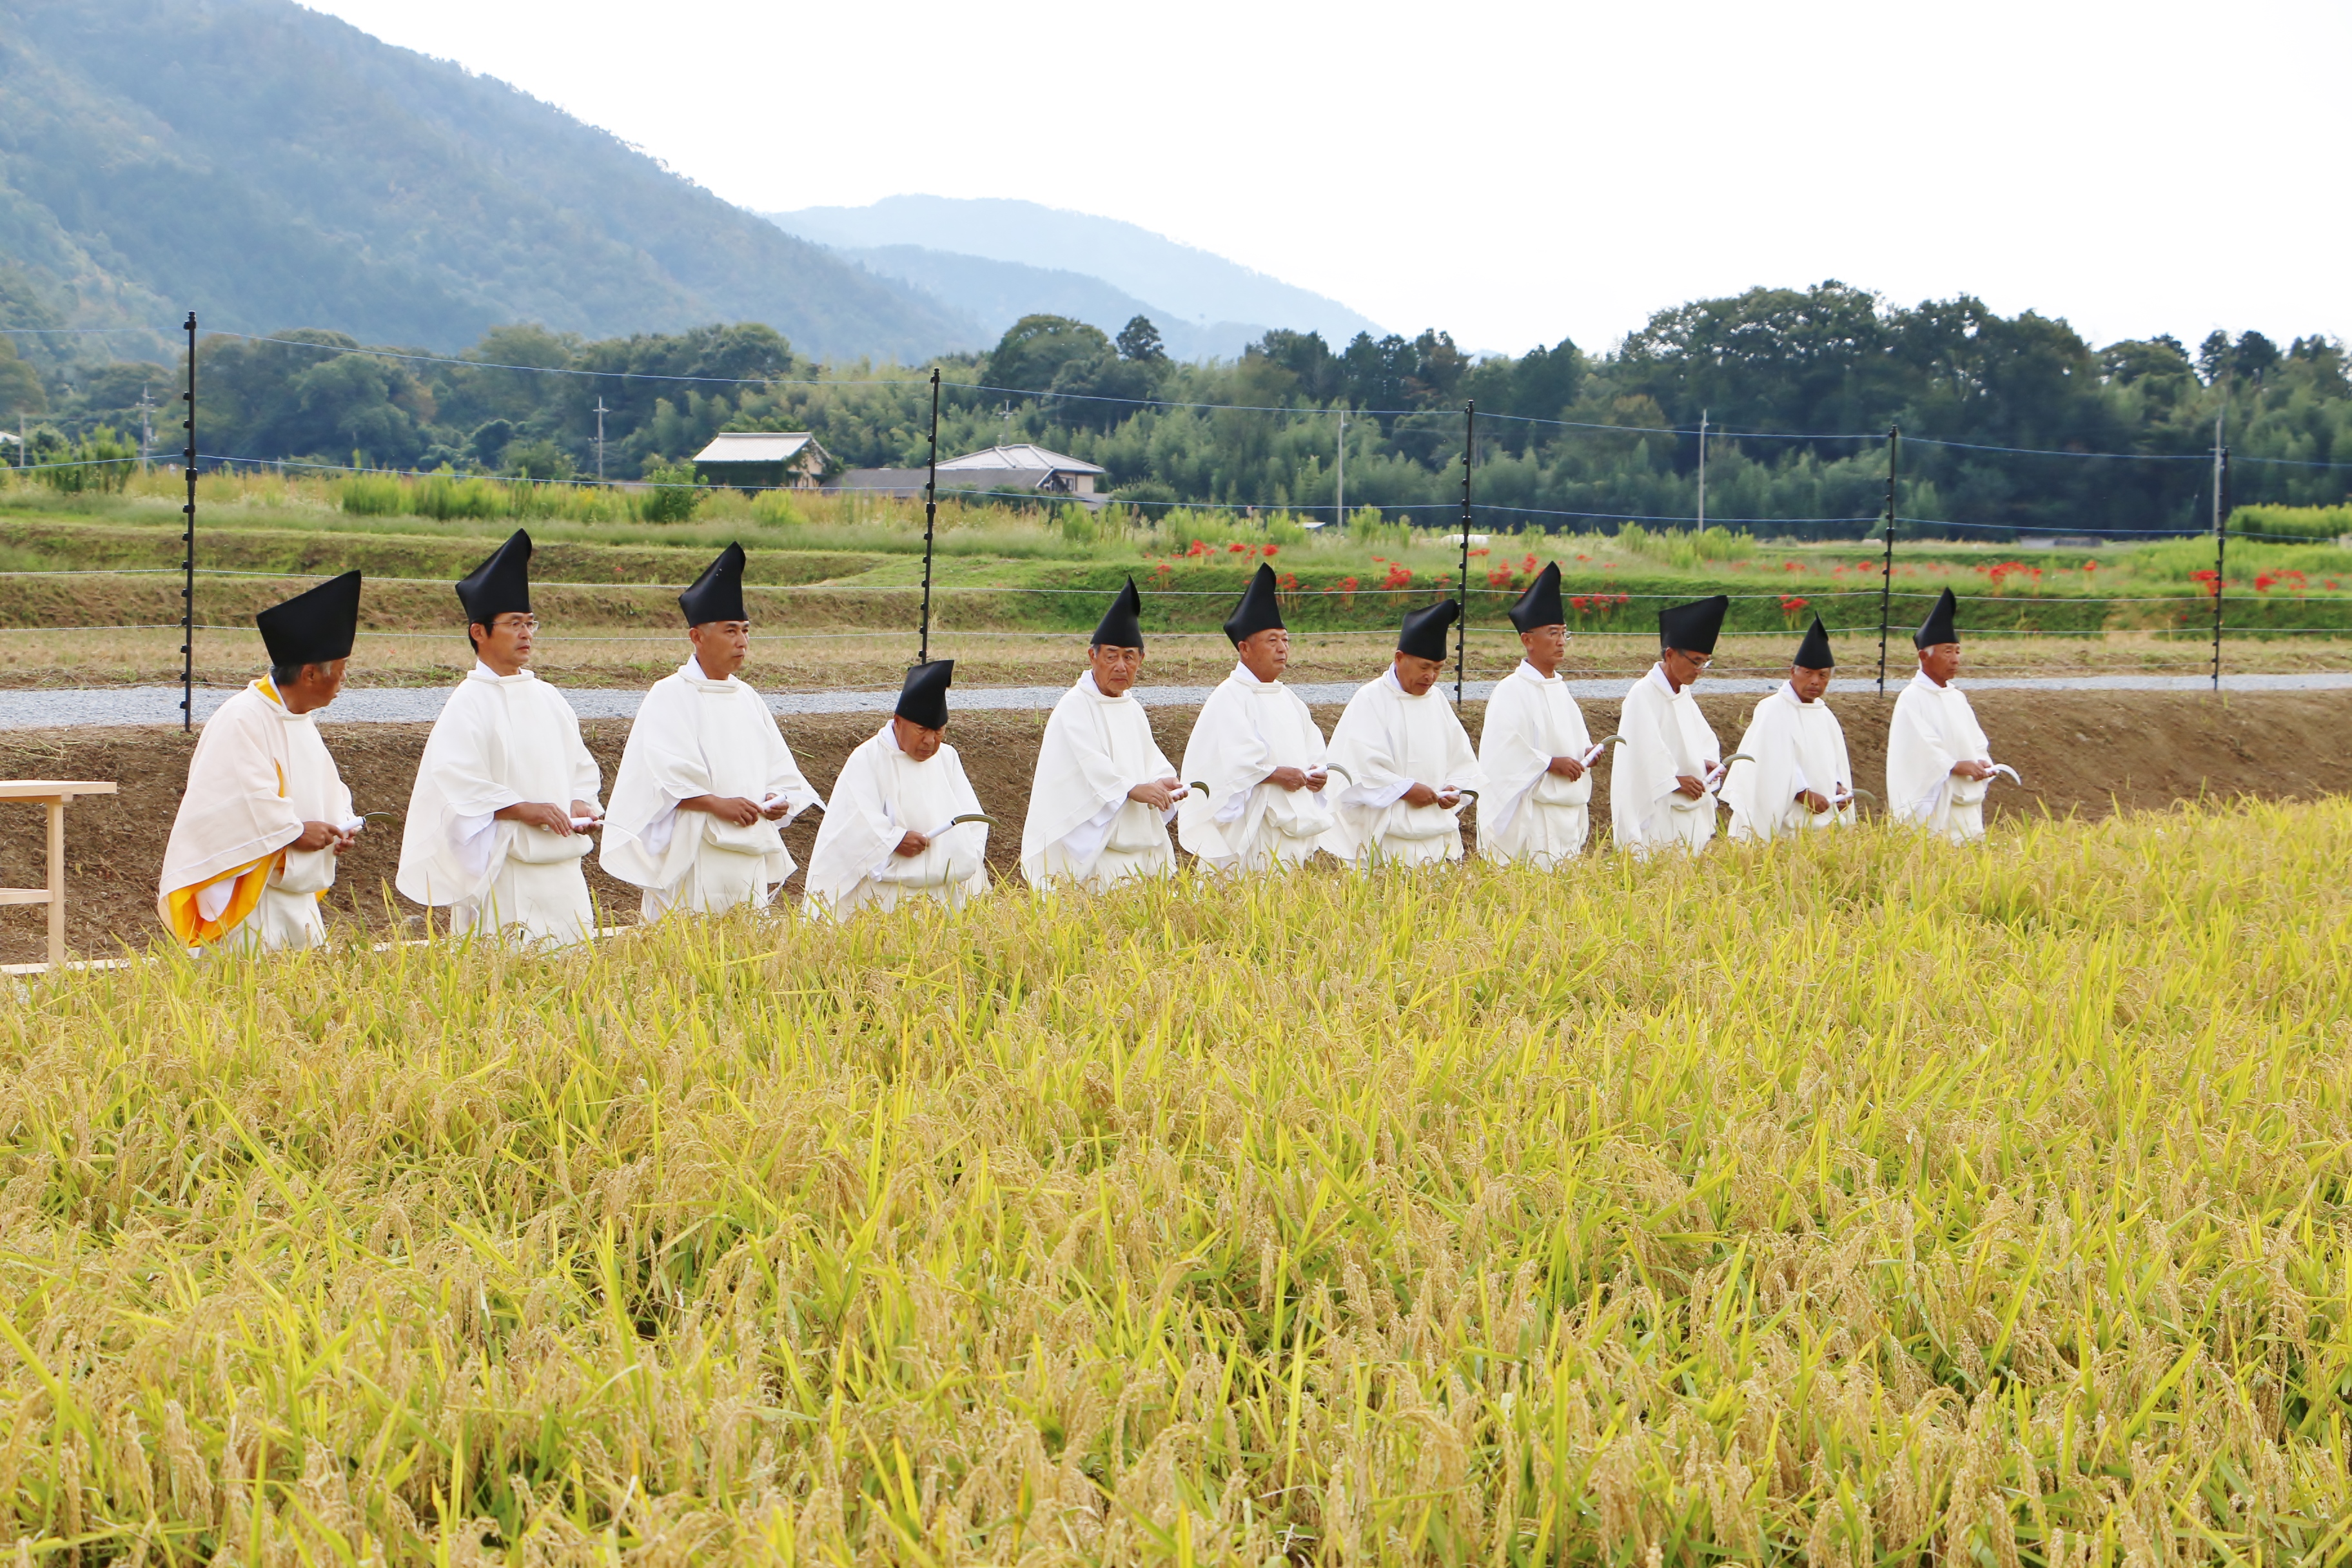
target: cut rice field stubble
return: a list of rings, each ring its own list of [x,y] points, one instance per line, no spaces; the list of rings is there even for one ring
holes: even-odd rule
[[[2339,1555],[2352,1537],[2345,1414],[2352,1362],[2346,1149],[2352,1135],[2352,802],[2021,826],[1969,852],[1878,830],[1645,865],[1610,856],[1565,870],[1212,881],[824,926],[745,918],[656,927],[552,959],[446,944],[200,964],[172,959],[34,982],[0,1016],[0,1505],[22,1561],[1023,1563],[2168,1563]]]

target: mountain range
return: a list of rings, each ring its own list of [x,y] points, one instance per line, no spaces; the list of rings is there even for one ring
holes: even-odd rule
[[[812,357],[913,360],[989,345],[1019,316],[1039,311],[1076,316],[1114,333],[1134,314],[1150,315],[1176,356],[1232,355],[1271,323],[1346,335],[1370,324],[1339,304],[1128,224],[1019,202],[897,196],[865,208],[811,208],[770,219],[730,204],[615,137],[504,83],[381,40],[290,0],[0,0],[0,327],[144,329],[110,341],[123,356],[168,357],[172,328],[193,308],[206,330],[334,329],[363,341],[454,352],[499,323],[533,322],[597,339],[728,321],[764,321]]]
[[[1077,317],[1112,331],[1133,312],[1150,316],[1177,357],[1232,356],[1272,326],[1317,331],[1336,346],[1363,331],[1381,335],[1381,327],[1339,302],[1127,222],[1015,199],[901,195],[859,207],[824,206],[767,215],[794,235],[832,246],[882,275],[910,282],[978,320],[994,337],[1025,310],[1004,313],[1013,300],[1055,299],[1065,303],[1029,307]]]

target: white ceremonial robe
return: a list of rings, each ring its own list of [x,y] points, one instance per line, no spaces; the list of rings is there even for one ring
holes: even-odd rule
[[[1407,805],[1402,798],[1416,781],[1435,789],[1484,789],[1487,781],[1451,701],[1435,688],[1417,698],[1405,693],[1391,668],[1351,697],[1334,730],[1328,748],[1329,766],[1342,773],[1330,845],[1335,854],[1362,868],[1380,863],[1412,865],[1463,858],[1459,808]]]
[[[651,921],[677,908],[707,914],[745,905],[768,908],[772,887],[787,879],[797,868],[774,821],[761,819],[742,827],[705,812],[681,813],[677,803],[700,795],[740,796],[760,803],[780,797],[790,805],[784,822],[821,800],[802,773],[761,696],[737,678],[709,680],[691,656],[678,670],[655,683],[638,710],[615,778],[603,834],[600,862],[607,872],[644,889],[641,916]]]
[[[317,945],[326,938],[318,903],[334,881],[337,858],[331,848],[299,852],[289,847],[310,820],[345,826],[353,820],[351,795],[316,727],[317,713],[290,714],[267,677],[229,698],[203,726],[191,760],[189,780],[167,843],[159,889],[158,911],[177,940],[192,947],[257,947],[263,951]]]
[[[1155,742],[1146,711],[1131,690],[1113,699],[1101,694],[1089,669],[1061,697],[1047,721],[1034,777],[1024,832],[1021,862],[1024,876],[1034,887],[1068,880],[1097,892],[1131,878],[1172,875],[1176,860],[1167,827],[1174,810],[1158,810],[1127,797],[1134,785],[1173,778],[1177,772]]]
[[[1916,674],[1897,697],[1890,731],[1887,758],[1887,810],[1898,820],[1911,823],[1960,844],[1983,837],[1982,805],[1990,782],[1953,776],[1952,764],[1966,760],[1990,763],[1989,744],[1966,696],[1955,686],[1937,687],[1923,671]]]
[[[1748,727],[1734,750],[1752,759],[1734,764],[1719,794],[1732,811],[1728,837],[1735,840],[1769,839],[1810,828],[1851,826],[1856,818],[1852,798],[1853,773],[1842,727],[1825,701],[1802,702],[1786,681],[1779,689],[1758,702]],[[1816,816],[1795,797],[1808,790],[1842,805]]]
[[[1676,791],[1676,778],[1688,775],[1705,782],[1721,756],[1719,742],[1699,710],[1690,687],[1675,692],[1657,666],[1631,687],[1622,705],[1619,731],[1623,742],[1612,760],[1612,818],[1615,845],[1643,856],[1671,846],[1698,851],[1715,836],[1717,796],[1711,792],[1692,802]]]
[[[575,942],[593,934],[594,914],[581,862],[593,846],[589,834],[562,836],[495,816],[498,810],[520,803],[547,803],[567,811],[574,799],[595,805],[602,774],[582,739],[577,717],[560,693],[528,670],[503,678],[478,663],[453,690],[426,742],[411,796],[396,885],[401,893],[419,904],[448,907],[455,933],[482,928],[511,933],[524,942]]]
[[[1554,757],[1583,759],[1591,744],[1588,728],[1565,680],[1556,675],[1547,678],[1524,659],[1509,677],[1496,683],[1486,707],[1477,757],[1489,783],[1478,806],[1478,842],[1482,857],[1504,863],[1525,861],[1547,868],[1580,854],[1590,836],[1589,805],[1593,786],[1591,770],[1573,782],[1549,771]]]
[[[1324,845],[1336,821],[1332,799],[1339,787],[1335,779],[1323,791],[1286,790],[1264,781],[1279,766],[1314,772],[1328,763],[1327,744],[1305,701],[1281,682],[1263,682],[1239,665],[1205,701],[1188,739],[1181,777],[1206,786],[1178,804],[1178,837],[1185,848],[1216,870],[1255,870],[1300,865]]]
[[[953,908],[986,888],[987,823],[947,826],[955,817],[982,811],[954,747],[943,743],[932,758],[918,763],[901,750],[887,720],[878,732],[853,751],[835,781],[805,875],[803,908],[814,913],[845,915],[866,906],[891,910],[904,898],[924,897]],[[933,840],[920,856],[898,857],[894,849],[910,829]]]

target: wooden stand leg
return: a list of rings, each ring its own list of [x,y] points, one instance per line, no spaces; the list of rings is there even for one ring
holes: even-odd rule
[[[64,802],[53,801],[47,804],[47,829],[48,952],[52,972],[61,972],[66,962],[66,942]]]

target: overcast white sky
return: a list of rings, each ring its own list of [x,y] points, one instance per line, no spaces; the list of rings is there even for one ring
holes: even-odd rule
[[[2352,6],[2344,0],[1746,4],[1313,4],[1250,0],[1149,5],[1073,0],[814,5],[773,0],[310,0],[378,36],[500,78],[637,144],[729,199],[761,210],[866,202],[898,193],[1024,198],[1126,219],[1337,298],[1395,329],[1446,326],[1465,346],[1514,352],[1568,335],[1596,350],[1680,300],[1834,277],[1909,301],[1970,290],[1999,310],[2063,315],[2095,342],[2169,331],[2191,344],[2214,327],[2352,335],[2352,206],[2345,184]]]

